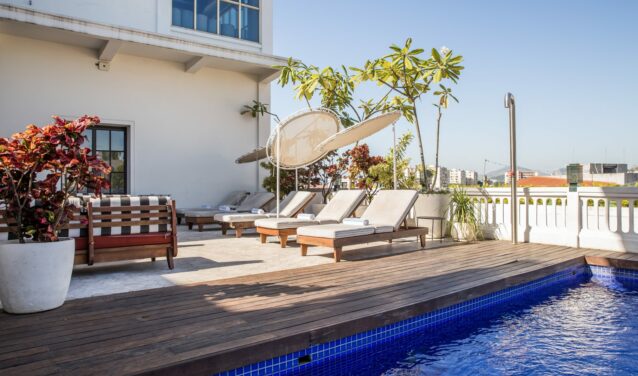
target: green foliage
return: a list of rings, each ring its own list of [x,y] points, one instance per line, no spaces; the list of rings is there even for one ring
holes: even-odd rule
[[[397,189],[418,189],[419,187],[415,171],[409,169],[410,159],[406,157],[406,152],[408,147],[414,138],[412,133],[408,132],[401,136],[397,144],[396,152],[397,178]],[[390,148],[389,152],[381,163],[371,167],[369,171],[370,176],[377,181],[381,189],[394,189],[393,148]]]
[[[449,209],[451,222],[465,225],[468,232],[466,235],[466,239],[470,241],[476,240],[482,237],[479,221],[476,215],[474,203],[471,197],[469,197],[464,189],[453,189]]]
[[[403,46],[390,45],[391,52],[383,57],[367,61],[362,69],[352,68],[356,75],[352,78],[357,82],[371,81],[388,88],[395,96],[389,100],[393,107],[399,109],[407,120],[414,124],[419,146],[421,166],[425,166],[424,150],[416,105],[422,95],[430,91],[431,85],[447,79],[456,83],[464,67],[459,64],[464,60],[462,56],[453,54],[452,50],[445,49],[442,53],[432,48],[430,57],[423,57],[424,50],[420,48],[412,49],[412,41],[409,37]],[[427,188],[427,181],[422,181],[422,187]],[[445,104],[446,106],[449,95],[445,95]]]
[[[242,115],[250,114],[252,118],[257,118],[257,116],[264,116],[264,114],[268,114],[274,117],[278,123],[280,121],[279,116],[273,113],[268,110],[268,104],[256,100],[252,100],[253,104],[251,105],[244,105],[241,112],[241,116]]]
[[[286,65],[274,67],[280,70],[278,82],[283,88],[289,84],[294,85],[295,98],[304,100],[310,108],[312,98],[319,95],[322,107],[329,108],[338,114],[344,127],[348,127],[380,113],[388,112],[397,109],[388,98],[390,90],[378,100],[372,99],[358,99],[358,105],[355,99],[355,93],[358,83],[352,75],[351,70],[342,65],[339,69],[329,67],[321,68],[289,58]]]

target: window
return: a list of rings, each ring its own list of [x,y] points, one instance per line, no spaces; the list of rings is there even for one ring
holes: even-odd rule
[[[260,37],[259,12],[259,0],[172,0],[172,24],[175,26],[242,39],[254,42],[259,42]]]
[[[111,166],[112,170],[109,179],[111,186],[110,190],[102,193],[123,194],[127,193],[128,168],[127,157],[127,129],[122,127],[108,127],[101,126],[97,127],[92,127],[87,130],[85,134],[87,138],[86,146],[92,150],[92,154],[97,156]]]

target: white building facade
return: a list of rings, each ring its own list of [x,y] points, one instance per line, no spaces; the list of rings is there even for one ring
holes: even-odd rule
[[[255,118],[240,115],[241,107],[255,100],[270,104],[270,84],[278,72],[271,66],[285,63],[285,59],[272,55],[272,0],[109,0],[0,0],[0,111],[3,115],[0,137],[7,137],[31,123],[42,125],[48,123],[51,115],[73,118],[84,114],[97,115],[103,120],[101,126],[90,132],[90,147],[113,167],[112,192],[138,194],[152,193],[171,194],[181,207],[215,202],[231,190],[259,191],[262,176],[256,163],[235,165],[235,157],[265,144],[270,131],[270,118]]]
[[[466,185],[466,174],[465,170],[457,169],[449,169],[448,172],[449,180],[449,184],[452,185]]]

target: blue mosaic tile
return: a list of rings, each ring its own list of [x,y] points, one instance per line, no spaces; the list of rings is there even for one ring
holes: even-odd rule
[[[428,327],[435,327],[452,320],[461,319],[471,317],[471,313],[489,309],[494,306],[546,287],[587,277],[594,282],[616,282],[620,279],[632,279],[638,284],[638,270],[632,270],[593,266],[580,266],[570,268],[528,283],[515,286],[405,320],[385,326],[326,343],[315,345],[310,348],[218,374],[218,376],[226,376],[293,375],[309,368],[321,362],[326,362],[341,356],[350,355],[356,356],[357,351],[388,342]],[[303,364],[299,364],[298,358],[308,355],[312,358],[310,362]]]

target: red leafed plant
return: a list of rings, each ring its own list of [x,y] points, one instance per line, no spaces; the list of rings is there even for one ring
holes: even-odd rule
[[[85,115],[73,121],[68,121],[54,116],[54,123],[40,128],[29,124],[24,132],[14,134],[9,138],[0,138],[0,200],[4,203],[8,219],[15,221],[17,228],[16,235],[22,244],[28,237],[36,241],[58,241],[58,231],[72,218],[73,205],[69,204],[69,197],[74,193],[85,188],[99,195],[103,189],[108,189],[109,184],[105,177],[111,172],[110,166],[96,157],[90,154],[90,149],[82,146],[85,140],[84,131],[89,127],[99,123],[99,117]]]
[[[361,144],[343,153],[342,158],[340,163],[346,170],[351,183],[356,189],[365,189],[368,202],[370,202],[375,194],[380,188],[378,184],[378,179],[370,174],[370,168],[383,162],[383,157],[370,155],[370,151],[367,144]]]

